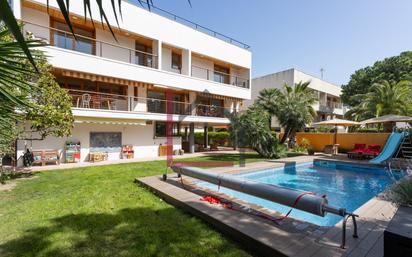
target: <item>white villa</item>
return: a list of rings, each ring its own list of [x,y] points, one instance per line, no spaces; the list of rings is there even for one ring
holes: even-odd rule
[[[45,39],[50,45],[43,48],[54,69],[54,73],[60,85],[68,90],[72,96],[75,125],[71,138],[61,138],[49,137],[42,141],[18,142],[18,158],[25,151],[25,143],[35,151],[57,150],[61,161],[65,162],[65,152],[70,145],[77,145],[79,163],[89,161],[91,154],[104,152],[109,160],[115,160],[123,157],[122,152],[125,148],[134,152],[131,158],[144,158],[158,156],[166,142],[166,92],[170,92],[174,113],[168,117],[173,120],[173,146],[175,150],[182,149],[191,153],[195,152],[194,130],[201,128],[205,131],[212,126],[223,126],[229,124],[228,115],[239,110],[243,101],[251,98],[251,65],[252,55],[247,45],[174,15],[155,8],[150,11],[137,4],[127,1],[122,1],[122,17],[118,28],[115,20],[109,0],[103,1],[110,22],[115,32],[116,40],[111,34],[106,25],[100,23],[97,6],[93,4],[94,26],[89,18],[85,21],[82,1],[70,1],[71,18],[78,41],[74,39],[58,10],[56,1],[50,1],[49,13],[46,7],[47,0],[13,0],[14,15],[25,23],[24,30],[31,33],[37,38]]]
[[[265,88],[277,88],[282,89],[284,84],[293,85],[296,83],[310,81],[310,87],[314,92],[318,101],[313,107],[318,114],[314,121],[315,122],[332,119],[333,118],[342,118],[345,113],[346,109],[343,105],[340,97],[341,93],[341,87],[293,68],[287,70],[252,79],[253,87],[251,100],[246,100],[243,109],[247,108],[255,102],[259,96],[259,92]],[[272,127],[279,129],[279,125],[275,117],[272,121]]]

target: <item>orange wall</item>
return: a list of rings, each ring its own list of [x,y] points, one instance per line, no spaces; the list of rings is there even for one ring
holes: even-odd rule
[[[349,150],[353,149],[355,143],[359,143],[368,145],[373,144],[378,144],[382,147],[384,146],[390,133],[337,133],[337,143],[340,149]],[[333,144],[334,134],[332,133],[305,133],[297,133],[297,139],[298,145],[301,141],[303,137],[309,140],[311,144],[315,151],[323,151],[325,145],[329,144]]]

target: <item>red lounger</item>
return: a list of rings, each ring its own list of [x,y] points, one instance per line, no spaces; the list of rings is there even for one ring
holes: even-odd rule
[[[354,149],[349,152],[348,153],[348,158],[350,158],[361,157],[364,152],[365,154],[366,149],[364,148],[366,148],[366,144],[355,144],[354,147]]]
[[[379,155],[381,151],[381,146],[379,145],[369,145],[367,149],[364,154],[371,157],[375,157]]]

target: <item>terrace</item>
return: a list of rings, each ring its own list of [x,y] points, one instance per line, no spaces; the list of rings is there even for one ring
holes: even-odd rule
[[[170,103],[171,111],[170,113],[178,115],[184,115],[204,117],[228,118],[232,115],[232,111],[228,108],[216,105],[210,105],[198,103],[193,104],[179,101],[168,101],[163,99],[155,98],[138,97],[116,94],[102,93],[93,91],[77,90],[69,89],[68,91],[72,98],[72,104],[74,108],[97,110],[124,111],[137,113],[140,112],[167,114],[167,109],[168,103]]]

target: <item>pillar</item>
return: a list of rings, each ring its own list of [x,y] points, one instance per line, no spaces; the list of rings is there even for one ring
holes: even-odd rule
[[[157,55],[157,62],[155,68],[160,69],[162,69],[162,42],[159,40],[153,40],[152,44],[153,54]]]
[[[209,124],[205,123],[204,128],[204,148],[207,149],[208,147],[208,125]]]
[[[189,130],[189,151],[190,153],[194,153],[195,151],[195,144],[194,127],[194,123],[190,123]]]

